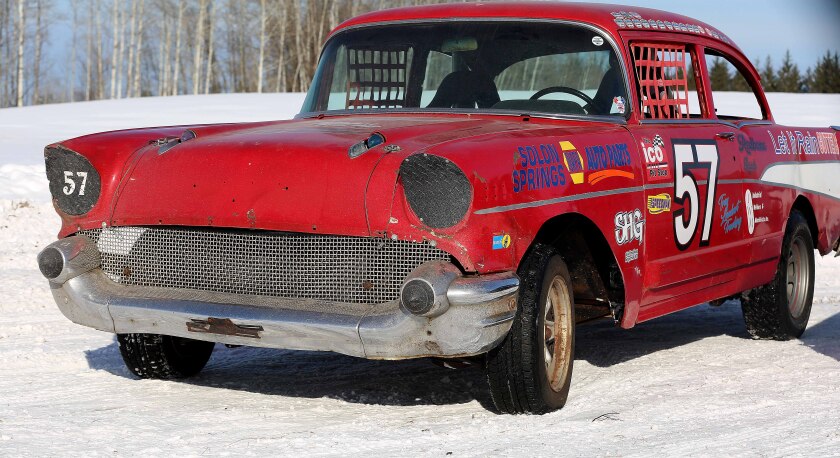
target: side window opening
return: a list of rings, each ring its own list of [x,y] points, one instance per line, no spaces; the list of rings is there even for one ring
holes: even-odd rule
[[[705,52],[706,56],[706,63],[716,114],[719,119],[730,120],[761,120],[766,118],[759,102],[745,75],[733,62],[729,57],[715,50],[706,48]]]
[[[696,77],[692,63],[692,55],[685,45],[644,43],[632,43],[631,50],[641,98],[642,116],[648,119],[685,119],[702,117],[701,112],[700,96],[696,86]]]

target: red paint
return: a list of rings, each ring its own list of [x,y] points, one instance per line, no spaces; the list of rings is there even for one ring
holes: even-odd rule
[[[543,223],[556,216],[573,213],[590,220],[602,232],[623,275],[626,293],[623,327],[702,302],[725,297],[768,282],[773,276],[786,221],[796,199],[803,197],[815,212],[818,250],[825,255],[840,236],[840,200],[801,189],[761,181],[762,173],[779,162],[839,161],[840,155],[776,154],[771,136],[789,132],[835,134],[829,129],[776,127],[762,92],[757,93],[768,119],[765,124],[730,124],[714,117],[714,97],[705,81],[699,80],[702,120],[673,119],[665,123],[645,123],[639,118],[639,90],[632,75],[627,126],[592,121],[528,118],[487,114],[384,114],[328,115],[317,118],[267,123],[172,127],[111,132],[64,141],[62,145],[87,157],[102,176],[102,197],[91,212],[79,217],[64,216],[60,236],[103,225],[146,225],[205,226],[430,240],[456,257],[465,271],[482,273],[515,270]],[[692,24],[719,34],[714,28],[689,18],[642,8],[540,2],[438,5],[370,13],[343,23],[333,34],[349,27],[408,20],[475,18],[508,18],[559,19],[594,24],[618,43],[626,68],[633,69],[630,42],[686,44],[697,59],[699,73],[705,75],[703,47],[713,48],[732,57],[760,90],[755,69],[739,50],[722,39],[705,34],[618,28],[611,11],[636,11],[646,18]],[[474,188],[473,202],[466,218],[450,229],[432,230],[424,226],[407,205],[397,173],[403,159],[419,151],[448,157],[466,173]],[[698,227],[691,241],[680,249],[675,230],[675,212],[689,203],[678,204],[676,144],[689,140],[716,148],[718,164],[713,202],[707,201],[710,170],[695,167],[692,173],[701,201]],[[552,145],[564,160],[563,186],[529,189],[514,193],[513,173],[521,168],[520,146],[538,151],[541,145]],[[645,222],[641,238],[618,244],[617,216],[639,209]],[[386,153],[381,145],[352,160],[347,148],[375,132],[384,133],[388,145],[399,145],[401,151]],[[178,136],[189,127],[198,137],[161,154],[148,142],[166,136]],[[594,171],[586,153],[618,152],[630,162]],[[749,189],[759,199],[761,221],[748,233],[745,193]],[[669,195],[671,208],[648,210],[647,197]],[[510,234],[512,242],[509,249],[492,250],[493,235]],[[713,204],[708,241],[701,240],[706,204]],[[662,137],[661,160],[646,155],[656,135]],[[721,220],[728,211],[741,222]],[[648,166],[665,172],[651,178]],[[632,224],[625,235],[633,236]]]

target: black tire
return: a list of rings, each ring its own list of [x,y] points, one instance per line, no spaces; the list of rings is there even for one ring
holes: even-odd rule
[[[809,318],[813,299],[814,279],[814,245],[811,232],[806,220],[800,212],[794,210],[790,215],[783,240],[781,254],[774,279],[768,284],[748,291],[742,294],[742,310],[748,333],[755,339],[787,340],[800,337],[805,331]]]
[[[572,285],[566,264],[552,247],[541,244],[536,244],[521,265],[518,273],[521,281],[517,311],[511,329],[503,342],[495,349],[488,353],[486,361],[486,374],[492,399],[497,411],[501,413],[518,414],[523,413],[540,414],[563,408],[568,397],[574,360],[574,302]],[[548,344],[548,331],[545,325],[547,318],[552,318],[556,324],[551,333],[555,336],[553,347]],[[550,291],[555,305],[550,313],[546,313]],[[548,368],[546,360],[549,355],[553,364],[553,370]],[[555,373],[550,380],[549,372]]]
[[[214,343],[184,338],[154,334],[118,334],[117,337],[121,355],[128,369],[138,377],[146,379],[166,379],[185,378],[195,375],[203,369],[210,357],[214,347]]]

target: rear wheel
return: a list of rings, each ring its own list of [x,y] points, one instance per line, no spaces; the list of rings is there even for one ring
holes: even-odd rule
[[[562,408],[567,400],[572,374],[574,351],[574,314],[572,286],[567,267],[561,257],[550,247],[538,243],[524,261],[519,273],[522,281],[519,296],[519,306],[510,331],[502,344],[487,355],[486,372],[491,395],[496,408],[500,413],[530,413],[539,414]]]
[[[214,347],[214,343],[184,338],[154,334],[118,334],[117,336],[121,355],[126,365],[131,372],[140,378],[163,379],[184,378],[192,376],[201,371],[209,359]]]
[[[761,287],[745,292],[742,296],[742,310],[748,332],[753,338],[762,339],[787,340],[800,337],[805,331],[810,314],[812,304],[814,283],[814,245],[809,226],[803,215],[794,209],[789,219],[783,241],[781,254],[773,281]]]

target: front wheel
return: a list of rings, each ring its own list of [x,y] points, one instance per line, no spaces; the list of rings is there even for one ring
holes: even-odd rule
[[[575,327],[573,290],[567,266],[550,246],[537,244],[525,259],[520,270],[521,285],[519,295],[519,305],[511,329],[502,344],[487,355],[486,373],[491,395],[496,408],[501,413],[526,413],[539,414],[562,408],[567,400],[571,379],[574,354],[574,333]]]
[[[805,331],[810,314],[812,304],[814,284],[814,245],[810,230],[806,220],[800,212],[794,210],[789,218],[783,240],[781,254],[773,281],[761,287],[745,292],[742,296],[742,310],[748,332],[755,339],[787,340],[800,337]]]
[[[184,338],[154,334],[138,334],[117,334],[120,352],[126,365],[131,372],[140,378],[161,379],[185,378],[195,375],[203,369],[210,357],[214,347],[214,343]]]

